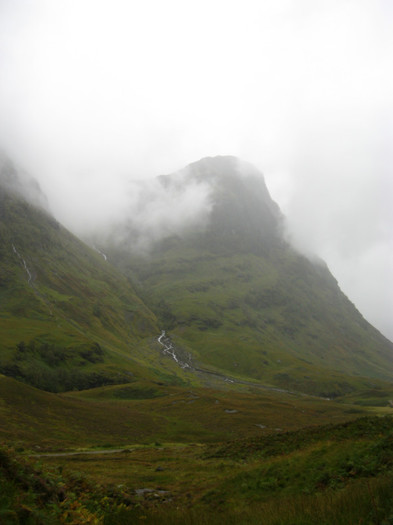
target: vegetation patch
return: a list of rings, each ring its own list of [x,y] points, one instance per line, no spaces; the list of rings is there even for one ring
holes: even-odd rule
[[[67,477],[76,469],[83,469],[97,483],[108,487],[121,485],[124,492],[137,496],[137,503],[104,515],[103,524],[119,525],[129,523],[209,525],[219,523],[229,524],[306,525],[359,525],[387,525],[393,522],[393,499],[391,493],[393,478],[393,440],[391,418],[368,417],[340,425],[327,425],[301,431],[272,435],[264,441],[266,447],[270,438],[273,442],[271,449],[263,454],[251,449],[245,457],[236,456],[231,448],[221,449],[220,457],[209,454],[213,446],[159,443],[144,447],[132,447],[126,451],[109,454],[49,458],[45,461],[52,467],[59,466]],[[247,442],[254,443],[253,439],[241,441],[247,452]]]
[[[208,453],[208,457],[230,457],[234,459],[244,459],[252,457],[266,458],[279,455],[292,453],[294,451],[322,440],[326,440],[340,442],[345,440],[350,441],[356,439],[364,439],[371,440],[383,435],[387,435],[386,439],[391,440],[393,435],[393,419],[390,415],[385,417],[364,417],[351,421],[334,425],[317,426],[298,430],[293,432],[284,432],[271,435],[245,439],[246,440],[234,440],[214,448]]]
[[[32,340],[27,344],[23,341],[17,344],[13,357],[7,361],[0,361],[0,373],[9,376],[43,390],[51,392],[61,392],[73,390],[82,390],[106,385],[126,383],[130,381],[130,374],[121,372],[111,367],[104,367],[91,369],[90,365],[104,362],[104,351],[98,343],[85,344],[66,348],[50,343]]]
[[[47,469],[36,463],[16,455],[14,450],[6,447],[0,447],[0,523],[7,525],[29,524],[40,525],[54,525],[58,523],[78,524],[104,524],[105,515],[111,512],[117,513],[128,508],[132,502],[132,495],[115,487],[103,487],[79,474],[75,473],[65,476],[61,474],[61,469]]]
[[[161,396],[165,394],[153,388],[143,388],[121,387],[123,388],[118,388],[114,390],[113,395],[115,398],[120,399],[130,400],[135,399],[153,399]]]

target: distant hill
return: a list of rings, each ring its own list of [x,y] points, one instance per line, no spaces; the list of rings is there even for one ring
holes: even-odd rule
[[[160,177],[159,181],[165,191],[197,182],[209,185],[211,210],[201,223],[180,233],[161,238],[153,244],[149,254],[142,255],[133,249],[133,218],[116,229],[121,233],[122,243],[106,242],[106,249],[110,252],[112,262],[139,283],[138,292],[160,320],[162,326],[187,347],[195,361],[233,375],[267,381],[278,386],[332,397],[351,390],[353,376],[391,380],[393,372],[393,344],[367,322],[343,293],[324,262],[309,259],[297,251],[285,240],[284,219],[276,203],[271,200],[262,175],[252,166],[233,157],[215,157],[203,159],[174,174]]]

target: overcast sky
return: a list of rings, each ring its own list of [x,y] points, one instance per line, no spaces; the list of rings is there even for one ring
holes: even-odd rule
[[[392,239],[393,211],[393,1],[385,0],[0,0],[0,143],[40,181],[56,216],[74,231],[91,222],[103,223],[126,206],[125,181],[169,173],[206,155],[233,154],[251,162],[263,171],[271,194],[287,216],[295,243],[307,252],[315,252],[325,259],[343,290],[368,320],[393,340],[393,243]]]

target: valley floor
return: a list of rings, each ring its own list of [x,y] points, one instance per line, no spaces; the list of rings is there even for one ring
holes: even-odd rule
[[[41,391],[0,375],[0,418],[8,424],[0,426],[0,524],[49,525],[53,523],[112,525],[143,523],[166,525],[255,524],[274,525],[393,524],[393,426],[392,409],[386,406],[386,399],[375,390],[352,397],[351,404],[280,391],[245,389],[245,385],[229,384],[223,389],[180,387],[145,381],[58,394]],[[363,406],[371,402],[382,406]]]
[[[92,523],[114,525],[133,523],[170,524],[286,524],[393,524],[393,500],[391,493],[393,478],[393,421],[391,417],[372,417],[368,416],[342,424],[320,426],[215,444],[181,443],[153,443],[149,445],[137,445],[119,450],[112,449],[33,454],[22,451],[16,452],[3,447],[0,454],[0,479],[4,488],[0,501],[2,523]],[[55,521],[45,521],[46,513]]]

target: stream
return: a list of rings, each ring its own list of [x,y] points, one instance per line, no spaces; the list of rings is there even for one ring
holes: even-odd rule
[[[23,258],[17,250],[14,244],[12,244],[12,247],[14,252],[22,262],[23,264],[23,266],[28,276],[28,284],[31,285],[32,275],[28,268],[24,258]]]
[[[163,353],[166,354],[170,355],[173,359],[182,369],[191,368],[191,367],[188,363],[181,361],[177,355],[174,347],[170,339],[166,334],[165,330],[163,330],[161,334],[158,338],[157,340],[160,345],[163,346]]]

